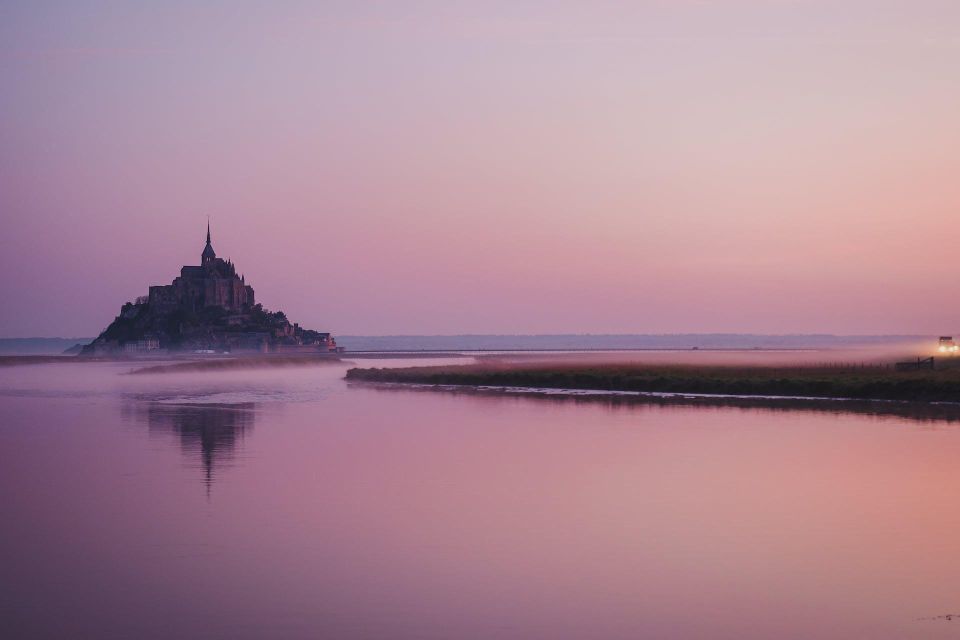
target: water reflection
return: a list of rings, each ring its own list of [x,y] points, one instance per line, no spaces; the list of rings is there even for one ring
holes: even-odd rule
[[[956,637],[960,564],[960,434],[952,407],[883,403],[766,403],[730,398],[719,404],[697,399],[573,398],[497,393],[347,390],[338,370],[322,368],[214,375],[124,376],[125,368],[105,362],[17,372],[0,395],[0,565],[0,618],[6,638],[376,638],[619,639],[650,638],[867,638],[879,640]],[[201,480],[209,487],[216,478],[216,500],[205,500]]]
[[[256,403],[246,403],[231,405],[180,405],[153,402],[146,404],[137,403],[130,406],[139,421],[147,424],[151,433],[172,433],[178,436],[182,452],[192,460],[198,460],[203,471],[204,481],[209,492],[217,472],[234,460],[237,448],[244,436],[254,425],[256,413]]]

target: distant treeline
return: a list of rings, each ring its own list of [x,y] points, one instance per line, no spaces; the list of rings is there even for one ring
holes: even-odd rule
[[[346,375],[349,380],[424,384],[650,392],[747,396],[809,397],[921,401],[960,402],[960,369],[900,372],[886,366],[776,367],[642,365],[560,365],[534,366],[475,365],[430,367],[350,369]]]

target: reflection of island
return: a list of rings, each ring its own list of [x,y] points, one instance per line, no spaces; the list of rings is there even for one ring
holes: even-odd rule
[[[208,491],[214,478],[216,465],[221,467],[233,459],[238,442],[253,425],[256,413],[254,402],[234,405],[182,405],[151,403],[144,405],[135,405],[138,416],[146,422],[152,433],[174,433],[179,436],[181,449],[189,458],[199,457]]]

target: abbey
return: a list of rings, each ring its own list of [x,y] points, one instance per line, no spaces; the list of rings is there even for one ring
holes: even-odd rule
[[[212,246],[209,222],[199,266],[183,266],[171,284],[150,286],[148,295],[123,305],[119,314],[99,336],[82,350],[82,355],[138,354],[165,351],[323,353],[339,351],[331,334],[301,328],[298,323],[290,323],[283,311],[271,312],[256,303],[254,291],[231,261],[218,258]]]
[[[181,275],[169,285],[153,286],[149,288],[148,302],[153,310],[170,311],[180,308],[196,311],[205,307],[217,307],[233,311],[240,311],[254,305],[254,289],[245,284],[245,277],[237,275],[235,267],[231,262],[218,258],[212,246],[210,228],[208,222],[206,244],[201,254],[201,266],[182,266]]]

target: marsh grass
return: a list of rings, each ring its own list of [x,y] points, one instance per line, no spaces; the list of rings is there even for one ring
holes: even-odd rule
[[[489,386],[605,390],[672,393],[776,396],[960,402],[960,369],[899,372],[885,365],[878,365],[746,366],[657,365],[637,364],[578,365],[574,364],[525,365],[485,363],[479,365],[351,369],[346,373],[349,380],[447,385]]]

